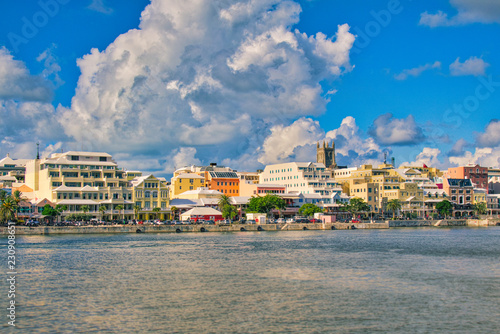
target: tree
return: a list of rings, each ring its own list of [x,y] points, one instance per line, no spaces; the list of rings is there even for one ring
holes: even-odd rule
[[[160,207],[156,207],[151,210],[155,213],[155,218],[158,219],[158,215],[161,210],[161,209]]]
[[[133,207],[134,211],[134,219],[137,220],[137,217],[138,213],[141,209],[142,208],[138,205],[136,205]]]
[[[101,215],[101,220],[104,220],[104,212],[108,210],[107,209],[106,206],[101,205],[98,209]]]
[[[487,204],[484,202],[478,202],[480,203],[475,203],[473,206],[473,210],[477,215],[486,214],[487,212]]]
[[[309,203],[302,205],[299,209],[299,214],[308,217],[313,216],[315,212],[316,213],[322,212],[322,209],[317,206],[317,205]]]
[[[272,209],[282,210],[286,208],[286,202],[280,196],[267,194],[266,196],[260,197],[252,197],[249,202],[247,212],[264,213],[268,214]]]
[[[238,211],[233,205],[227,204],[229,205],[225,205],[222,209],[222,215],[224,219],[230,219],[232,220],[237,214],[238,216]]]
[[[43,209],[42,214],[42,215],[50,217],[51,220],[59,214],[59,212],[54,208],[48,204],[46,204]]]
[[[173,215],[173,220],[176,220],[176,212],[180,209],[176,208],[178,207],[172,206],[171,209],[170,209]]]
[[[87,205],[82,205],[80,208],[82,212],[86,215],[90,210],[90,207]]]
[[[453,205],[447,200],[444,200],[436,204],[436,209],[440,214],[445,216],[446,217],[451,214],[453,209]]]
[[[346,210],[350,212],[352,214],[353,218],[358,214],[365,211],[369,211],[370,210],[369,205],[365,203],[363,199],[359,198],[352,198],[349,203],[349,204],[346,205]]]
[[[401,209],[402,205],[400,200],[396,199],[391,199],[387,204],[387,209],[392,211],[393,215],[393,219],[395,219],[395,215],[396,211]]]
[[[57,216],[61,216],[63,211],[66,211],[67,210],[67,206],[65,205],[57,204],[55,208],[55,209],[57,212]]]
[[[23,197],[21,191],[17,190],[16,191],[15,190],[11,196],[12,200],[15,202],[16,208],[15,215],[17,221],[18,214],[18,211],[20,202],[21,202],[27,198]]]
[[[230,205],[231,205],[230,201],[230,197],[224,194],[219,197],[218,206],[221,211],[223,210],[225,206]]]
[[[118,205],[114,208],[119,211],[122,211],[124,208],[124,206],[119,204],[120,205]],[[123,215],[124,217],[124,214]],[[124,218],[123,219],[124,221]]]
[[[0,220],[7,222],[12,219],[15,218],[15,214],[17,210],[17,207],[16,203],[12,197],[7,195],[1,199],[0,206]]]

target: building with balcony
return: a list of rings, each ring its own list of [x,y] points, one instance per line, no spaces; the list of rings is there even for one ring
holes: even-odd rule
[[[286,192],[296,192],[304,194],[318,194],[327,197],[338,188],[338,184],[331,178],[332,172],[326,168],[324,164],[311,162],[292,162],[288,163],[276,164],[266,166],[264,170],[260,175],[259,184],[270,184],[286,186]]]
[[[133,195],[131,182],[127,180],[126,171],[119,167],[109,154],[101,152],[90,152],[71,151],[64,153],[55,153],[47,158],[29,160],[26,165],[25,184],[32,189],[36,198],[45,198],[56,204],[66,205],[68,209],[63,215],[71,213],[88,213],[96,217],[108,216],[108,219],[132,217]],[[107,210],[100,211],[99,207],[103,207]]]
[[[137,177],[131,181],[132,191],[132,201],[133,205],[132,212],[135,219],[143,220],[158,219],[164,220],[170,218],[170,213],[169,204],[170,198],[168,185],[165,179],[156,177],[152,175],[143,176]]]

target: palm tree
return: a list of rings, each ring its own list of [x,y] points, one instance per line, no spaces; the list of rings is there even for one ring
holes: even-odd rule
[[[396,211],[401,209],[402,205],[400,200],[396,199],[391,199],[387,204],[387,209],[391,210],[393,214],[393,219],[395,219],[395,215]]]
[[[104,212],[108,209],[105,206],[101,205],[98,209],[101,214],[101,220],[104,220]]]
[[[0,212],[0,220],[4,220],[6,222],[15,218],[17,209],[17,205],[15,201],[11,196],[7,196],[1,201]]]
[[[161,209],[160,207],[156,207],[151,210],[155,213],[155,219],[158,219],[158,214],[161,210]]]
[[[231,205],[230,197],[224,194],[219,197],[218,206],[221,212],[226,205]]]
[[[138,213],[141,209],[142,208],[138,205],[136,205],[132,208],[134,209],[134,220],[137,220],[137,217]]]
[[[15,202],[16,206],[15,217],[17,221],[18,215],[19,203],[25,200],[26,200],[26,198],[22,196],[22,195],[21,191],[17,190],[13,192],[13,193],[11,196],[12,200]]]
[[[178,210],[178,208],[174,206],[171,207],[171,211],[173,214],[173,220],[177,219],[176,218],[176,213]]]
[[[116,206],[115,209],[119,211],[122,211],[124,208],[124,206],[120,204]]]

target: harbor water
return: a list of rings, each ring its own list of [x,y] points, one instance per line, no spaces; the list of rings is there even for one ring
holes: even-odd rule
[[[10,328],[4,314],[1,326],[2,332],[31,333],[498,333],[500,328],[500,227],[483,228],[410,228],[373,230],[207,233],[161,233],[17,236],[16,328]],[[3,292],[9,290],[4,279],[0,285]],[[2,310],[8,306],[3,296]],[[6,255],[5,238],[1,248]]]

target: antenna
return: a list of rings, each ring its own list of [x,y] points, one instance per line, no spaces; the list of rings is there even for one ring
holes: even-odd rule
[[[40,159],[39,150],[39,142],[36,143],[37,147],[37,155],[36,159]]]
[[[387,162],[387,152],[384,152],[384,164],[388,163]]]

